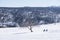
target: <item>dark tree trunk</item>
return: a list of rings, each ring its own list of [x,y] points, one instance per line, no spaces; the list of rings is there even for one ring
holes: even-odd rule
[[[30,31],[33,32],[31,25],[30,27]]]

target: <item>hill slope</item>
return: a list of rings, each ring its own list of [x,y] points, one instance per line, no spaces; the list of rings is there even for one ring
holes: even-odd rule
[[[53,23],[60,22],[60,7],[17,7],[19,8],[15,7],[17,8],[11,7],[0,7],[0,26],[7,27],[14,27],[18,26],[22,27],[25,26],[29,26],[30,24],[29,22],[33,23],[31,24],[33,25],[47,24]]]
[[[39,25],[35,27],[34,25],[33,30],[35,32],[31,32],[27,29],[29,28],[1,28],[0,31],[0,40],[60,40],[60,23],[57,23],[55,24],[42,25]],[[43,29],[48,29],[48,31],[43,32]],[[38,28],[38,26],[39,26],[39,27]]]

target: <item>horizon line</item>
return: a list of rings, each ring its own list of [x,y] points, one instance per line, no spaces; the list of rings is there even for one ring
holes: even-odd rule
[[[21,6],[19,7],[60,7],[60,6]],[[13,7],[11,8],[16,7],[14,8],[18,7],[20,6],[18,6],[0,6],[1,7]]]

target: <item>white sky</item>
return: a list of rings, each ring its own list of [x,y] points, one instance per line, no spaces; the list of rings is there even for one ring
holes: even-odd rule
[[[0,0],[0,7],[22,7],[26,6],[35,7],[40,7],[53,6],[60,6],[60,0]]]

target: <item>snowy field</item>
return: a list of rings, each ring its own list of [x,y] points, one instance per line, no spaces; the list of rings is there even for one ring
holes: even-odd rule
[[[25,28],[18,27],[16,28],[0,28],[0,40],[60,40],[60,23],[58,23],[54,24],[56,23],[52,24],[42,25],[34,26],[33,29],[34,32],[30,32],[30,31],[27,27]],[[43,32],[44,29],[47,29],[48,31]]]

